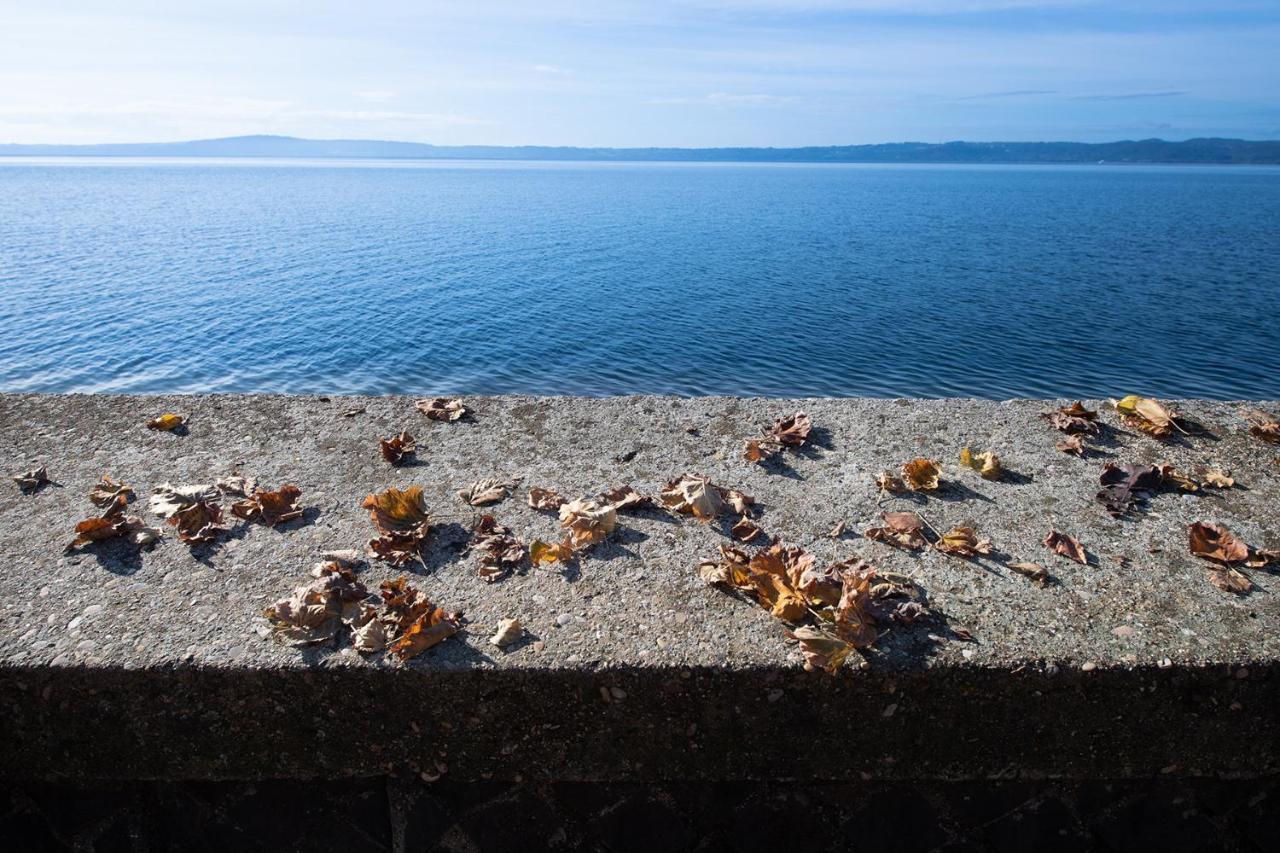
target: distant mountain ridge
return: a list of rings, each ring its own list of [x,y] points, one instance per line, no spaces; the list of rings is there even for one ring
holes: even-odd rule
[[[1178,141],[1152,139],[1094,143],[1060,142],[950,142],[938,144],[911,142],[879,144],[785,148],[724,147],[718,148],[607,148],[532,146],[438,146],[425,143],[366,140],[314,140],[283,136],[255,135],[180,142],[79,145],[42,145],[0,144],[0,156],[211,157],[435,159],[600,161],[840,162],[853,163],[1044,163],[1280,164],[1280,140],[1255,141],[1219,138],[1201,138]]]

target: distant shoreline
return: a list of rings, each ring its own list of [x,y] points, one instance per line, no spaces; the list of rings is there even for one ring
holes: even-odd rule
[[[1280,165],[1280,140],[1249,140],[1213,138],[1170,141],[1155,139],[1098,143],[1056,142],[996,142],[898,143],[787,148],[722,147],[718,148],[609,148],[534,146],[439,146],[423,143],[368,140],[312,140],[278,136],[242,136],[216,139],[166,143],[133,143],[90,145],[42,145],[0,144],[0,157],[144,157],[366,160],[461,160],[494,161],[795,163],[1076,165]]]

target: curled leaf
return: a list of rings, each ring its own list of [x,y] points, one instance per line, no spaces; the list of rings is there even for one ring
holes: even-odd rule
[[[908,491],[908,485],[899,477],[890,471],[886,470],[881,472],[876,476],[875,480],[878,487],[882,492],[897,493]]]
[[[660,499],[664,506],[674,511],[692,515],[702,521],[710,521],[715,518],[723,511],[724,501],[721,489],[717,487],[706,477],[699,475],[685,474],[681,477],[670,481],[660,494]]]
[[[483,515],[474,526],[471,539],[468,545],[469,550],[480,555],[479,576],[489,582],[495,581],[508,574],[523,563],[528,554],[524,544],[512,536],[509,529],[497,523],[493,515]]]
[[[1049,573],[1045,567],[1037,563],[1029,562],[1016,562],[1007,564],[1008,568],[1022,575],[1039,584],[1043,585],[1047,583],[1049,579]]]
[[[731,529],[732,536],[739,541],[745,542],[749,542],[762,535],[764,531],[754,520],[747,516],[742,516],[737,523],[735,523]]]
[[[1104,467],[1099,479],[1102,488],[1096,495],[1096,499],[1103,504],[1107,512],[1116,518],[1123,515],[1133,508],[1136,503],[1148,493],[1160,489],[1166,480],[1161,470],[1153,466],[1131,465],[1118,465],[1108,462]]]
[[[218,501],[221,495],[216,487],[206,484],[179,486],[165,483],[154,489],[148,503],[151,512],[164,518],[169,518],[176,513],[197,503],[210,503]]]
[[[789,637],[798,641],[804,661],[804,666],[807,671],[818,669],[834,675],[844,663],[854,646],[847,642],[815,628],[807,626],[802,626],[786,633]]]
[[[433,604],[402,576],[390,581],[385,581],[379,586],[384,608],[382,618],[388,627],[388,633],[395,639],[388,646],[389,651],[402,660],[410,659],[457,633],[461,627],[460,614],[449,613]]]
[[[1114,403],[1116,410],[1125,424],[1157,438],[1165,438],[1175,430],[1183,431],[1178,427],[1176,414],[1157,400],[1136,395],[1130,395]]]
[[[540,540],[534,540],[529,547],[530,559],[534,566],[557,563],[567,563],[573,559],[573,549],[571,545],[571,537],[567,537],[559,543],[550,543]]]
[[[416,442],[413,436],[406,431],[385,439],[380,439],[379,444],[380,453],[387,462],[393,465],[400,465],[406,457],[415,454],[416,448]]]
[[[10,476],[22,492],[27,493],[33,492],[49,482],[46,466],[40,466]]]
[[[187,419],[183,415],[172,413],[164,413],[155,418],[146,421],[145,426],[149,429],[159,431],[173,431],[185,425]]]
[[[1223,525],[1203,522],[1196,522],[1189,526],[1189,550],[1192,555],[1224,563],[1244,562],[1249,555],[1248,546]]]
[[[593,499],[580,499],[565,504],[558,509],[561,525],[567,532],[570,541],[574,550],[603,541],[616,527],[616,509],[611,505],[601,503]]]
[[[101,516],[82,520],[75,525],[75,537],[65,549],[69,551],[92,542],[116,538],[126,538],[135,545],[144,546],[154,543],[160,536],[160,531],[154,528],[148,527],[139,518],[123,514],[128,502],[126,495],[117,495],[109,505]]]
[[[1244,418],[1250,423],[1250,434],[1263,441],[1270,444],[1280,444],[1280,418],[1259,410],[1250,410],[1243,413]]]
[[[875,619],[872,614],[872,596],[871,585],[877,574],[873,568],[866,566],[842,571],[843,590],[837,606],[835,625],[837,636],[856,648],[867,648],[874,644],[878,636],[875,626]]]
[[[1088,555],[1085,549],[1075,538],[1052,529],[1043,541],[1043,545],[1059,555],[1075,561],[1084,565],[1088,565]]]
[[[1069,434],[1082,435],[1097,435],[1101,430],[1096,422],[1097,412],[1086,409],[1081,401],[1077,401],[1073,404],[1051,411],[1042,413],[1040,417],[1046,419],[1053,428]]]
[[[222,509],[217,502],[221,495],[215,486],[205,484],[182,486],[175,486],[165,483],[155,489],[149,501],[149,507],[152,512],[166,519],[168,525],[176,528],[181,541],[188,544],[194,544],[213,541],[223,529],[219,525],[222,519]]]
[[[622,511],[648,506],[653,503],[653,497],[642,495],[629,485],[620,485],[600,494],[597,499],[599,502],[613,505],[615,510]]]
[[[928,543],[924,535],[924,523],[920,516],[912,511],[882,512],[884,522],[883,526],[867,528],[863,535],[869,539],[902,548],[913,550],[924,548]]]
[[[960,451],[959,460],[961,465],[976,470],[983,479],[992,480],[999,480],[1004,475],[999,457],[992,452],[973,453],[967,446]]]
[[[762,428],[763,438],[746,440],[743,458],[753,462],[760,462],[772,457],[786,447],[800,447],[808,440],[812,427],[811,419],[805,412],[796,412],[795,414],[778,420],[770,427]]]
[[[473,483],[468,487],[457,492],[458,497],[471,506],[484,506],[496,503],[505,499],[510,494],[510,484],[490,477]]]
[[[990,554],[992,549],[991,543],[987,540],[978,538],[972,527],[957,526],[942,534],[934,546],[938,550],[947,554],[968,558],[980,555]]]
[[[283,484],[277,491],[256,490],[244,500],[232,504],[230,508],[233,515],[239,518],[252,521],[256,520],[269,526],[285,523],[302,517],[305,511],[297,505],[301,495],[300,488],[290,484]]]
[[[1083,437],[1078,434],[1074,435],[1069,435],[1055,443],[1055,449],[1061,452],[1083,457],[1087,448],[1083,442]]]
[[[437,421],[454,422],[466,415],[468,411],[460,399],[437,398],[418,400],[414,406],[429,419]]]
[[[347,605],[367,598],[369,592],[350,570],[333,564],[326,564],[317,567],[313,574],[316,580],[298,587],[287,597],[267,607],[263,614],[272,625],[276,637],[292,645],[302,646],[331,641],[336,638],[342,623],[343,612]]]
[[[239,475],[235,475],[230,477],[220,478],[215,481],[216,488],[225,494],[243,497],[247,497],[257,490],[257,484],[255,479]]]
[[[1254,584],[1245,574],[1234,568],[1227,566],[1211,568],[1207,573],[1209,581],[1215,586],[1220,589],[1234,594],[1241,595],[1248,593],[1254,588]]]
[[[901,470],[902,480],[911,491],[934,491],[939,487],[940,466],[937,461],[924,458],[916,458],[902,465]]]
[[[503,648],[517,641],[523,636],[524,630],[518,619],[512,618],[504,618],[499,621],[496,632],[489,639],[489,643],[500,648]]]
[[[1227,489],[1231,488],[1235,485],[1235,481],[1232,477],[1221,471],[1216,469],[1198,469],[1197,474],[1203,486],[1219,489]]]
[[[554,491],[538,487],[532,487],[528,495],[528,505],[537,510],[557,510],[568,501]]]
[[[381,536],[369,541],[369,550],[377,558],[399,566],[421,559],[430,530],[430,519],[420,486],[415,486],[402,491],[393,487],[377,494],[368,494],[361,506],[370,511],[370,517]]]

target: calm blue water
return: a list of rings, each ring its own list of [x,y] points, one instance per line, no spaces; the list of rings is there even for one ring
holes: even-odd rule
[[[55,391],[487,392],[832,395],[1114,396],[1127,393],[1228,398],[1280,398],[1280,169],[1192,167],[956,167],[836,165],[17,161],[0,159],[0,389]]]

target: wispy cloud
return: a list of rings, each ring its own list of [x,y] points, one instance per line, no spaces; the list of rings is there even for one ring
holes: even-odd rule
[[[679,105],[743,106],[755,106],[781,104],[794,100],[790,97],[767,94],[739,94],[720,92],[714,92],[701,96],[652,98],[648,102],[652,104]]]
[[[1024,90],[1014,90],[991,92],[958,97],[953,100],[959,101],[996,99],[1051,95],[1056,94],[1056,90],[1042,90],[1026,89]]]
[[[1092,101],[1109,101],[1164,98],[1183,96],[1191,93],[1185,91],[1160,91],[1154,92],[1109,93],[1095,94],[1086,94],[1071,96],[1071,100]]]

